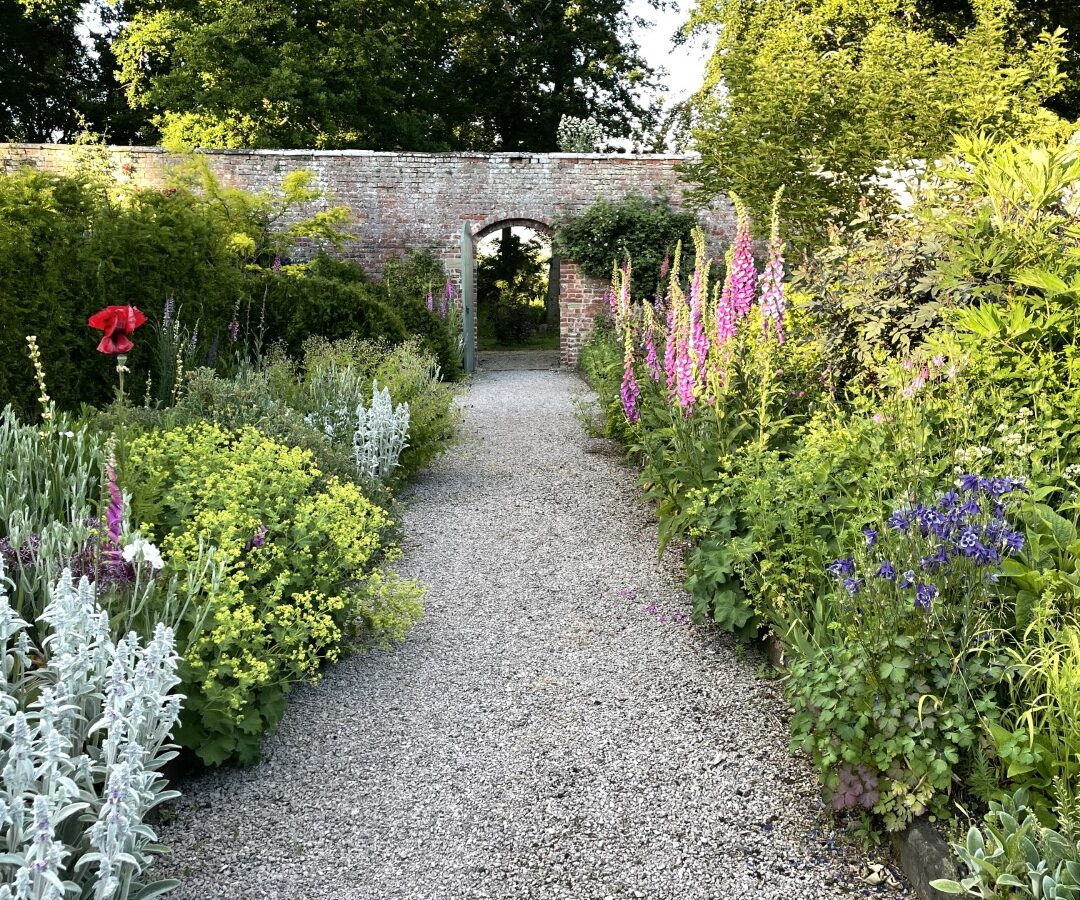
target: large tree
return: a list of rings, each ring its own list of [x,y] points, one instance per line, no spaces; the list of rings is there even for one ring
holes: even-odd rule
[[[809,242],[822,233],[829,216],[852,217],[864,195],[889,196],[880,174],[939,158],[950,150],[955,132],[982,131],[1001,137],[1062,135],[1066,126],[1045,104],[1062,91],[1066,50],[1062,34],[1029,38],[1030,22],[1011,0],[983,0],[921,3],[916,0],[699,0],[692,19],[693,28],[720,27],[718,46],[709,63],[705,86],[696,99],[698,122],[693,135],[702,160],[691,171],[701,197],[736,189],[763,220],[775,189],[786,185],[785,212],[798,237]]]
[[[637,89],[650,75],[633,44],[626,0],[523,0],[514,4],[496,0],[126,0],[131,16],[115,47],[131,104],[148,111],[169,144],[236,147],[299,147],[401,149],[553,149],[560,115],[596,115],[613,134],[625,134],[646,114]]]
[[[609,137],[630,137],[651,124],[651,110],[643,100],[654,85],[654,74],[642,57],[631,33],[636,22],[627,12],[627,0],[521,0],[511,3],[500,0],[464,0],[455,27],[454,89],[464,95],[472,127],[466,144],[488,149],[553,151],[557,149],[556,135],[561,116],[595,117]]]
[[[109,43],[119,10],[101,0],[0,0],[0,140],[34,142],[68,141],[84,130],[107,134],[113,140],[122,142],[146,137],[144,121],[129,109],[114,75],[115,66]]]
[[[1054,32],[1059,28],[1064,29],[1065,58],[1063,65],[1065,80],[1062,91],[1047,101],[1047,106],[1069,120],[1080,118],[1080,3],[1075,0],[1016,0],[1016,15],[1012,18],[1018,34],[1032,42],[1043,32]],[[975,23],[975,0],[924,0],[926,11],[931,19],[945,26],[943,36],[969,27]]]

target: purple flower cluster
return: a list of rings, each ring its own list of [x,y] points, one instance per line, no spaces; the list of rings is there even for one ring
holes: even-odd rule
[[[733,194],[732,198],[738,214],[737,229],[732,252],[728,276],[731,286],[730,302],[737,320],[741,320],[749,313],[755,297],[757,281],[757,273],[752,250],[752,236],[749,216],[745,206],[740,199]]]
[[[106,465],[107,482],[109,501],[106,511],[106,518],[109,542],[118,547],[120,543],[123,520],[123,497],[118,485],[114,466],[111,462]]]
[[[41,538],[39,534],[33,533],[26,536],[26,537],[18,548],[14,547],[10,537],[0,538],[0,559],[3,563],[5,569],[9,571],[16,568],[29,568],[36,564],[41,544]]]
[[[728,369],[733,361],[731,345],[757,298],[759,279],[754,257],[751,224],[747,208],[737,196],[731,195],[737,214],[736,233],[729,250],[725,280],[720,290],[709,291],[710,258],[704,233],[694,232],[695,262],[686,293],[682,290],[679,275],[680,247],[669,267],[666,258],[661,269],[661,280],[668,276],[667,290],[658,289],[655,306],[646,302],[642,329],[631,323],[629,264],[614,269],[611,286],[604,298],[618,332],[623,335],[633,329],[642,332],[634,337],[633,354],[643,353],[646,373],[657,384],[663,380],[665,400],[689,418],[695,408],[716,404],[718,387],[728,384]],[[762,292],[760,300],[765,338],[784,342],[784,274],[783,247],[774,205],[774,221],[769,260],[760,284]],[[625,359],[621,394],[622,404],[629,420],[634,422],[640,413],[638,384],[634,381],[634,359]],[[662,362],[658,340],[663,340]]]
[[[627,421],[632,423],[638,421],[640,414],[638,408],[638,402],[640,395],[640,390],[634,373],[632,352],[628,352],[624,364],[624,374],[621,389],[621,400],[624,413]]]
[[[244,548],[244,552],[248,553],[255,549],[260,549],[264,546],[266,538],[268,534],[268,529],[264,524],[260,523],[253,536],[249,539]]]
[[[451,308],[455,301],[455,288],[452,281],[449,277],[446,282],[439,309],[439,315],[445,320],[449,318]]]
[[[948,490],[930,504],[920,503],[903,507],[889,515],[887,528],[918,551],[910,556],[913,567],[898,573],[899,564],[887,558],[875,561],[872,578],[877,581],[894,583],[901,591],[913,590],[913,606],[929,613],[942,590],[935,579],[947,579],[957,565],[990,569],[989,580],[996,580],[996,572],[1005,558],[1019,553],[1024,547],[1024,536],[1009,525],[1004,513],[1013,495],[1026,490],[1022,479],[1007,477],[986,478],[974,475],[963,475],[957,481],[957,490]],[[843,557],[827,567],[828,574],[841,583],[849,595],[856,596],[864,586],[853,557]],[[868,550],[878,545],[879,535],[875,529],[865,529],[864,534]]]
[[[666,624],[670,623],[689,627],[693,624],[691,619],[687,614],[680,611],[672,614],[670,616],[662,611],[656,602],[651,602],[644,607],[644,611],[648,614],[656,617],[660,624]]]
[[[63,560],[63,564],[72,571],[73,578],[77,580],[85,576],[101,590],[111,585],[123,585],[132,583],[135,579],[134,567],[123,559],[121,550],[111,542],[107,535],[102,539],[99,520],[93,519],[85,523],[95,529],[91,535],[73,555]],[[32,570],[40,563],[41,536],[35,532],[26,536],[18,548],[14,547],[10,538],[0,538],[0,559],[7,570]]]
[[[702,267],[698,266],[695,270],[691,284],[690,295],[690,341],[689,348],[692,354],[692,361],[700,376],[704,374],[709,345],[705,329],[703,315],[703,274]]]

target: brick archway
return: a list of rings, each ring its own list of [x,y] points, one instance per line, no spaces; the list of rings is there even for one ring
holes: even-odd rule
[[[477,225],[463,229],[461,257],[462,274],[461,285],[468,318],[473,324],[471,348],[467,339],[466,353],[467,363],[475,354],[476,331],[478,326],[476,298],[478,286],[477,282],[476,249],[480,241],[498,231],[516,227],[527,228],[545,235],[550,240],[554,235],[554,224],[548,221],[518,213],[510,217],[490,216]],[[553,251],[548,272],[548,303],[558,307],[557,319],[560,337],[560,359],[563,365],[567,364],[566,348],[561,336],[568,331],[563,319],[566,309],[563,303],[564,290],[568,287],[573,291],[575,283],[564,285],[563,273],[567,266]],[[465,234],[466,229],[470,232],[467,240]],[[568,271],[574,271],[571,263]]]
[[[599,199],[618,200],[634,191],[648,197],[667,196],[676,207],[685,204],[679,167],[693,157],[673,155],[502,153],[421,153],[369,151],[249,150],[201,151],[211,171],[224,184],[250,190],[275,189],[287,173],[299,169],[311,170],[326,199],[297,213],[307,215],[329,205],[344,205],[351,211],[353,236],[341,253],[378,278],[388,260],[420,248],[434,253],[460,288],[470,279],[465,254],[478,235],[503,223],[542,224],[549,230],[561,215],[580,213]],[[575,365],[579,347],[600,308],[605,284],[584,274],[570,261],[563,260],[560,281],[561,358],[564,365]],[[162,186],[181,159],[160,148],[113,147],[108,150],[117,178],[140,185]],[[56,172],[71,166],[77,150],[71,146],[0,144],[0,171],[27,164]],[[733,237],[735,219],[729,205],[722,201],[700,211],[699,218],[717,251]]]

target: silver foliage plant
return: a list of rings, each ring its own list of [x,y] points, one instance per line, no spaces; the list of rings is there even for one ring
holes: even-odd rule
[[[595,118],[591,116],[585,119],[566,115],[562,115],[557,131],[557,142],[561,152],[574,153],[596,153],[603,136],[602,128]]]
[[[353,441],[353,453],[358,471],[366,478],[385,480],[398,465],[400,456],[407,445],[410,420],[409,403],[402,403],[394,406],[387,388],[379,389],[377,379],[373,384],[373,394],[370,408],[358,403],[355,411],[356,425]]]
[[[64,570],[41,617],[43,638],[39,647],[31,643],[28,625],[9,604],[6,578],[0,565],[0,900],[148,900],[176,887],[175,880],[144,884],[144,875],[158,846],[145,817],[152,808],[179,795],[167,789],[159,770],[176,753],[168,741],[180,714],[181,696],[169,693],[179,682],[173,630],[160,624],[144,647],[134,633],[115,641],[111,635],[108,616],[97,601],[94,587],[85,577],[76,585],[69,569]]]
[[[313,410],[305,416],[305,423],[320,429],[330,443],[347,445],[351,442],[354,461],[359,475],[371,480],[385,480],[399,464],[400,455],[407,445],[411,413],[407,402],[394,406],[388,388],[380,389],[377,380],[372,381],[372,398],[370,406],[364,403],[364,376],[351,368],[329,364],[319,368],[310,379],[307,402]]]

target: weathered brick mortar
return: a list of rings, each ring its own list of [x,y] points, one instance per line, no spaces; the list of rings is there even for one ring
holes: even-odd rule
[[[341,252],[378,278],[387,260],[421,247],[434,253],[460,285],[462,227],[465,222],[474,238],[509,222],[530,222],[550,227],[559,215],[580,212],[602,197],[615,201],[633,190],[650,197],[665,195],[677,206],[683,203],[683,189],[676,169],[686,156],[510,153],[437,153],[290,150],[264,151],[221,150],[199,153],[222,183],[252,191],[275,189],[287,172],[304,167],[313,171],[326,200],[296,213],[305,215],[329,205],[346,205],[352,214],[351,238]],[[579,348],[600,308],[605,285],[564,262],[560,284],[562,364],[575,365]],[[183,158],[151,147],[110,147],[107,159],[117,178],[142,186],[164,186]],[[65,145],[0,144],[0,172],[28,165],[53,173],[70,169],[80,151]],[[725,202],[701,211],[701,221],[716,249],[730,241],[735,226],[732,211]]]

